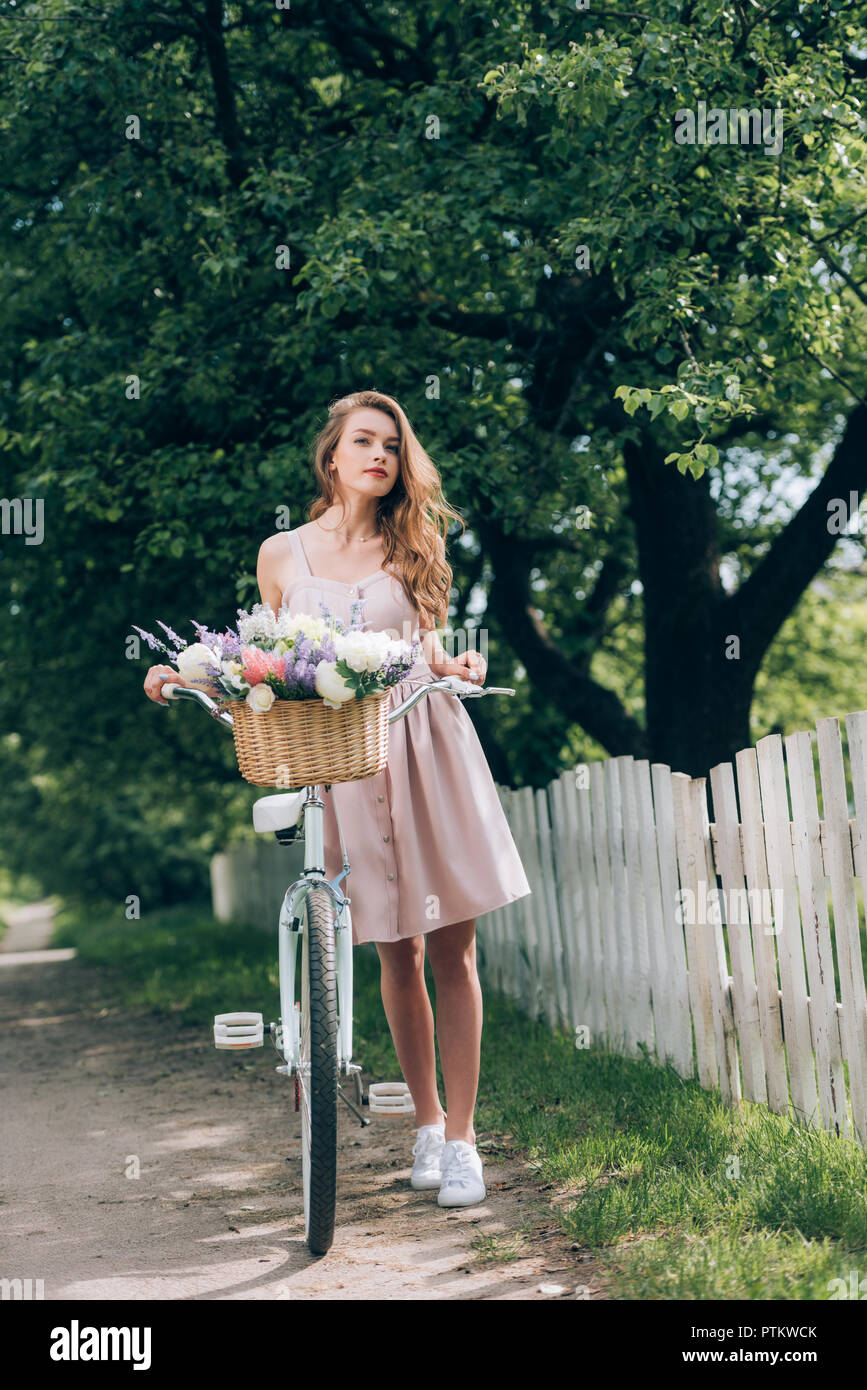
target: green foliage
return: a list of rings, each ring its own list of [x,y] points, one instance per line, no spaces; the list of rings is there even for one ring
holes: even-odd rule
[[[375,384],[400,398],[470,527],[469,545],[452,545],[458,616],[477,588],[477,621],[490,628],[490,679],[520,693],[491,723],[513,782],[539,782],[592,742],[546,699],[543,672],[522,670],[506,629],[484,615],[492,577],[477,542],[485,518],[538,550],[535,601],[548,632],[576,662],[587,658],[633,706],[640,702],[643,640],[635,547],[623,477],[622,444],[649,423],[668,463],[693,476],[726,468],[726,552],[749,574],[773,528],[733,520],[786,469],[807,477],[841,433],[845,406],[864,389],[863,267],[865,262],[862,19],[826,5],[807,15],[692,5],[688,24],[674,0],[650,0],[644,21],[559,7],[373,6],[370,33],[336,7],[226,8],[224,29],[214,35],[197,7],[132,0],[84,18],[67,0],[46,0],[25,23],[2,18],[6,86],[0,109],[6,213],[0,229],[0,490],[44,501],[45,540],[29,546],[21,534],[2,536],[0,594],[2,855],[15,871],[38,864],[45,889],[86,892],[96,878],[119,900],[134,891],[153,901],[201,889],[207,857],[247,815],[253,790],[240,785],[228,741],[196,711],[149,706],[141,689],[150,654],[135,647],[131,626],[161,615],[187,637],[191,618],[219,627],[256,599],[257,547],[277,526],[298,525],[314,492],[308,448],[333,396]],[[675,110],[704,100],[785,110],[784,157],[740,146],[679,146],[671,136]],[[602,631],[588,630],[582,614],[603,560],[614,555],[623,573]],[[785,681],[808,701],[808,661]],[[581,507],[594,518],[587,531],[573,525]],[[589,270],[575,265],[578,247],[589,247]]]

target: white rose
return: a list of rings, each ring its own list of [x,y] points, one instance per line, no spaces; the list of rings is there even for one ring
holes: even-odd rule
[[[195,643],[182,650],[177,657],[177,667],[180,674],[185,680],[197,683],[195,687],[208,693],[219,692],[220,688],[215,681],[220,669],[219,664],[210,648],[202,643]],[[200,683],[205,680],[208,684]]]
[[[352,670],[358,672],[371,672],[377,670],[385,661],[389,644],[389,638],[385,632],[352,632],[336,636],[334,642],[335,652],[338,660],[345,660]]]
[[[250,688],[248,683],[242,675],[243,665],[238,659],[224,659],[221,664],[222,674],[222,681],[224,689],[238,694]]]
[[[272,688],[263,682],[261,682],[251,688],[246,697],[246,701],[251,708],[258,712],[267,712],[273,704],[275,699],[275,694]]]
[[[386,632],[375,632],[370,634],[371,642],[371,654],[368,671],[377,670],[387,662],[391,644],[391,640]]]
[[[354,632],[343,635],[336,635],[334,639],[334,649],[337,660],[344,660],[353,671],[360,673],[366,671],[369,657],[369,645],[366,635],[360,632]]]
[[[322,698],[324,703],[331,708],[339,708],[341,704],[355,697],[354,691],[337,671],[335,662],[329,661],[322,661],[316,666],[315,683],[315,689]]]

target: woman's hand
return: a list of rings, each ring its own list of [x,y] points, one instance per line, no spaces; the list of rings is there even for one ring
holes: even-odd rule
[[[437,670],[439,676],[454,675],[477,684],[483,684],[487,668],[487,663],[480,653],[469,649],[458,656],[443,663]]]
[[[144,683],[144,689],[148,698],[159,704],[166,705],[171,703],[161,696],[160,692],[165,676],[169,677],[172,684],[198,689],[194,682],[185,679],[171,665],[153,665],[147,672]]]
[[[465,651],[455,658],[451,658],[439,642],[436,629],[421,629],[420,633],[424,658],[435,677],[440,678],[454,675],[481,685],[484,681],[487,667],[486,659],[474,650]]]

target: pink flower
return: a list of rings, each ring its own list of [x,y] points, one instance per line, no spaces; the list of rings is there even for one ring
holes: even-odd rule
[[[252,687],[260,683],[270,671],[282,677],[283,669],[283,659],[275,653],[264,651],[256,647],[242,645],[239,658],[244,664],[243,677]]]

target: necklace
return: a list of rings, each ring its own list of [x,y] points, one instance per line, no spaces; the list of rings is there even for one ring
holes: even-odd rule
[[[341,526],[329,529],[321,526],[317,518],[316,523],[326,534],[330,534],[334,531],[341,531],[345,528]],[[358,540],[363,543],[381,534],[380,531],[376,531],[373,536],[366,537],[362,538],[358,537],[352,538],[346,538],[350,541]]]

